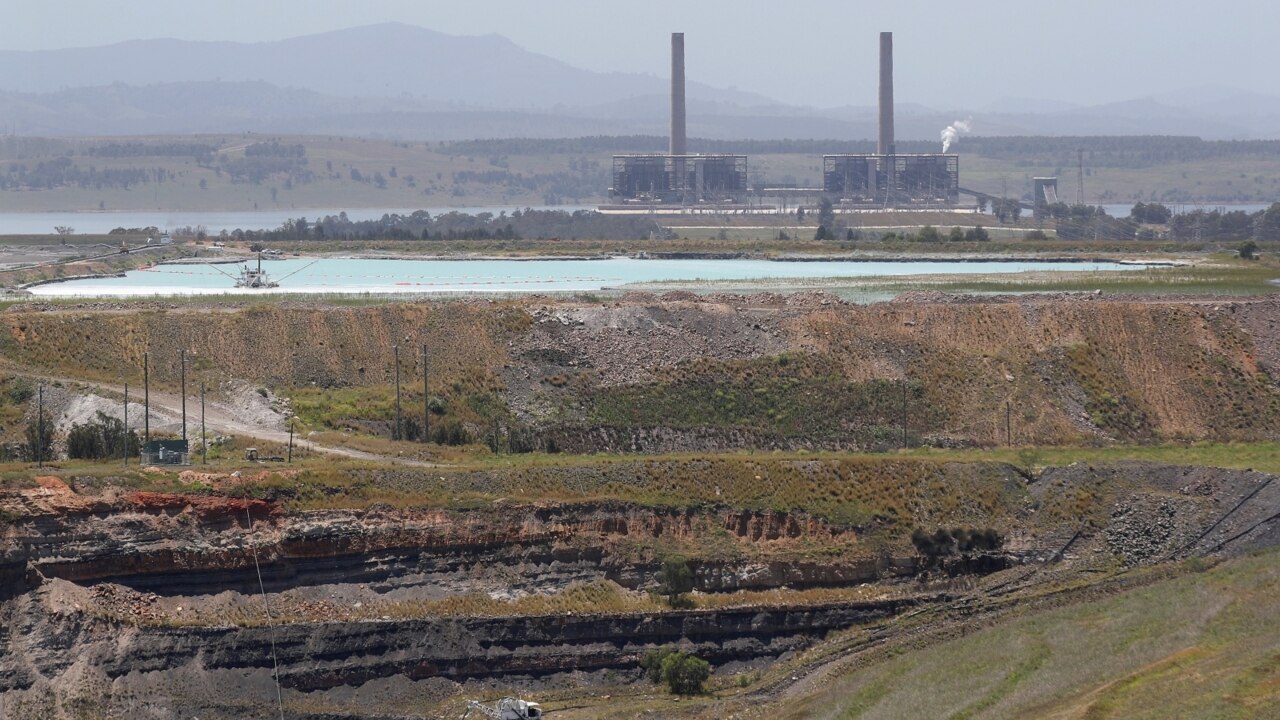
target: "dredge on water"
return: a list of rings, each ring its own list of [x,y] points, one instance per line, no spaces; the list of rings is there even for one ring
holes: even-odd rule
[[[247,264],[242,267],[240,275],[236,280],[236,288],[267,289],[279,287],[279,282],[272,281],[265,271],[263,271],[261,264],[262,260],[260,252],[258,255],[256,268],[252,268]]]

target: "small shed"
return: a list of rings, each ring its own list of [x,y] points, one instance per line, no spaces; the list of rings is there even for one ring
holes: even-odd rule
[[[145,445],[141,453],[141,461],[143,465],[190,465],[189,441],[185,440],[152,440]]]

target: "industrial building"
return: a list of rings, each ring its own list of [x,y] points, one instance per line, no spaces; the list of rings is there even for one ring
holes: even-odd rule
[[[823,191],[836,205],[858,205],[869,206],[953,205],[959,202],[959,161],[956,155],[931,154],[889,155],[825,155],[823,159]]]
[[[896,154],[894,133],[893,37],[891,32],[880,33],[879,103],[877,153],[869,154],[824,155],[822,188],[772,188],[780,196],[809,198],[812,203],[823,196],[842,208],[942,207],[958,205],[962,190],[959,183],[959,156],[952,154]],[[719,209],[766,209],[752,196],[748,176],[748,163],[746,155],[704,155],[687,153],[684,40],[683,32],[671,34],[671,106],[670,145],[668,154],[614,155],[609,194],[615,204],[601,209],[624,210],[628,208],[666,206],[681,208],[713,206]],[[761,191],[764,196],[774,195],[767,186]]]
[[[704,155],[687,153],[686,137],[684,33],[673,33],[671,37],[672,56],[670,145],[668,154],[614,155],[610,197],[623,203],[692,206],[703,204],[725,205],[742,203],[748,191],[747,157],[743,155]]]
[[[891,32],[881,32],[880,37],[879,106],[877,153],[857,155],[825,155],[823,159],[823,193],[837,205],[890,207],[954,205],[959,202],[959,157],[952,154],[920,154],[898,155],[895,150],[894,129],[893,45]]]
[[[619,155],[613,157],[613,195],[629,198],[650,198],[660,202],[675,202],[687,204],[738,199],[747,189],[747,157],[743,155]]]

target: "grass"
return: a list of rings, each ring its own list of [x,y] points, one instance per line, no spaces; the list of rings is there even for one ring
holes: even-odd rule
[[[769,437],[817,439],[837,435],[870,447],[887,447],[899,442],[903,384],[892,380],[848,381],[836,359],[805,353],[786,353],[770,357],[732,361],[698,360],[667,372],[661,381],[646,384],[600,387],[587,385],[564,401],[570,406],[560,411],[563,418],[579,418],[586,427],[747,428]],[[942,420],[931,405],[921,403],[923,389],[917,381],[905,387],[909,401],[915,408],[910,429],[913,434],[940,430]],[[556,386],[554,377],[547,381]]]
[[[1105,465],[1133,461],[1160,464],[1248,469],[1280,475],[1280,442],[1255,443],[1209,443],[1095,447],[1039,447],[976,449],[912,449],[887,453],[769,452],[686,453],[633,457],[610,455],[548,455],[544,454],[456,456],[454,464],[429,471],[403,470],[377,463],[335,458],[326,454],[296,452],[294,467],[305,471],[296,479],[273,478],[261,484],[247,483],[238,492],[274,498],[298,509],[325,507],[367,507],[382,502],[401,507],[468,507],[505,497],[512,500],[586,502],[615,500],[659,507],[706,505],[811,510],[864,496],[876,502],[911,496],[913,486],[924,487],[935,467],[965,463],[994,469],[1007,463],[1029,472],[1076,463]],[[180,492],[188,490],[175,482],[176,475],[143,473],[133,464],[126,470],[116,461],[74,461],[51,462],[43,473],[70,479],[100,478],[125,487]],[[26,487],[38,472],[32,462],[0,463],[0,481],[10,487]],[[211,472],[276,467],[243,463],[235,448],[211,455]],[[1005,475],[997,471],[998,485],[1003,488]],[[996,494],[984,502],[1001,502]]]
[[[841,675],[800,701],[777,708],[779,718],[983,717],[988,718],[1239,718],[1272,717],[1280,711],[1280,639],[1273,620],[1280,607],[1280,551],[1273,549],[1258,555],[1229,561],[1204,572],[1195,572],[1073,606],[1018,614],[961,638],[922,648],[909,648],[867,668]]]
[[[861,525],[877,518],[907,522],[926,500],[932,516],[946,522],[994,522],[1015,513],[1022,494],[1003,468],[1006,463],[1032,472],[1073,463],[1111,464],[1128,461],[1248,469],[1280,474],[1280,443],[1265,443],[978,449],[917,449],[888,453],[753,453],[685,454],[632,457],[600,455],[575,456],[535,454],[459,459],[460,465],[425,472],[393,471],[370,464],[327,461],[314,467],[278,498],[300,509],[324,507],[366,507],[379,503],[402,506],[468,507],[502,498],[515,502],[559,501],[568,503],[614,501],[659,507],[722,505],[751,509],[802,510],[828,517],[840,524]],[[970,474],[950,473],[947,486],[937,486],[941,466],[972,463]],[[1106,500],[1101,495],[1088,500],[1092,505]]]
[[[1113,369],[1097,367],[1098,353],[1092,352],[1087,344],[1082,343],[1065,348],[1070,372],[1086,395],[1086,409],[1097,427],[1114,432],[1119,436],[1131,439],[1148,438],[1151,433],[1151,422],[1136,401],[1116,379],[1118,375]]]
[[[826,519],[837,526],[861,529],[855,553],[869,557],[886,547],[899,547],[917,524],[1010,528],[1022,523],[1028,492],[1017,471],[1010,471],[1005,462],[1035,473],[1043,468],[1073,463],[1108,464],[1129,460],[1192,465],[1212,465],[1280,472],[1280,445],[1258,444],[1092,448],[1036,448],[993,450],[914,450],[898,454],[750,453],[623,458],[608,456],[505,456],[427,470],[389,468],[370,463],[308,458],[301,477],[246,484],[236,492],[276,500],[295,510],[375,507],[475,509],[500,501],[517,504],[564,503],[568,505],[618,502],[654,508],[726,507],[760,511],[803,511]],[[1042,501],[1046,522],[1076,522],[1103,516],[1119,493],[1135,489],[1121,483],[1112,486],[1080,485],[1047,487]],[[696,543],[687,549],[697,556],[740,552],[732,534],[719,542],[716,527],[700,528]],[[796,546],[799,552],[816,552],[816,548]],[[645,545],[640,536],[635,538],[637,551]]]

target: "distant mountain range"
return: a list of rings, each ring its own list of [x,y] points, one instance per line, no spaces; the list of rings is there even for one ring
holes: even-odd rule
[[[502,36],[459,37],[401,24],[382,24],[264,43],[139,40],[101,47],[35,51],[0,51],[0,132],[27,135],[165,134],[248,131],[274,133],[381,135],[418,141],[513,136],[555,137],[667,133],[668,80],[650,75],[591,72],[521,48]],[[930,140],[958,117],[973,116],[977,133],[992,135],[1195,135],[1210,139],[1280,138],[1280,98],[1226,87],[1209,87],[1083,108],[1054,100],[1009,98],[980,109],[950,110],[900,103],[897,108],[897,136],[903,139]],[[810,108],[784,105],[761,95],[690,82],[688,127],[692,136],[722,139],[865,139],[875,137],[875,107]]]

